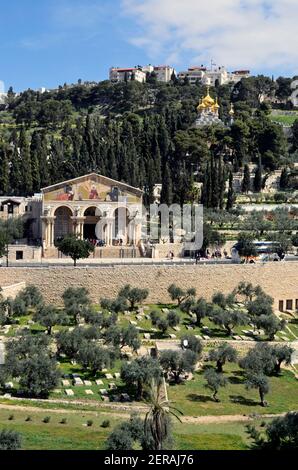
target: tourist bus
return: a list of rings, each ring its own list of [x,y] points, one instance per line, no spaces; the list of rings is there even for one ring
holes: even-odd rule
[[[248,257],[247,261],[251,263],[258,261],[279,261],[284,259],[285,254],[279,242],[269,241],[254,241],[253,243],[256,249],[256,256],[252,256]],[[242,261],[238,251],[239,243],[237,243],[232,247],[231,252],[232,260],[237,261]]]

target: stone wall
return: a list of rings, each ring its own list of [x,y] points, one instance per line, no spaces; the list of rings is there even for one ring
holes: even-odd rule
[[[6,299],[9,297],[14,298],[18,295],[18,293],[21,291],[26,287],[26,283],[24,282],[18,282],[18,283],[11,285],[4,285],[0,283],[0,284],[2,288],[1,294],[5,300]]]
[[[87,287],[94,302],[103,297],[111,298],[116,296],[120,288],[128,283],[135,287],[146,288],[150,289],[149,303],[169,301],[167,289],[172,282],[184,288],[196,287],[198,295],[210,299],[215,292],[221,291],[228,294],[242,281],[250,282],[255,285],[260,284],[265,291],[274,298],[277,309],[279,300],[298,299],[298,262],[284,262],[278,263],[273,263],[250,265],[224,265],[152,266],[129,266],[74,268],[70,267],[30,268],[0,268],[0,286],[24,282],[38,286],[42,292],[47,302],[61,303],[61,296],[66,288],[73,286]]]

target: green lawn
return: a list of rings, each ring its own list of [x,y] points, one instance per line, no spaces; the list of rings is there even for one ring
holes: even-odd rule
[[[65,412],[55,413],[48,410],[42,410],[38,412],[26,412],[25,410],[14,412],[7,410],[0,410],[0,428],[13,429],[21,433],[23,437],[23,449],[28,450],[95,450],[104,449],[106,440],[115,425],[119,424],[122,418],[114,417],[112,413],[86,413],[79,411],[74,414]],[[249,442],[245,429],[245,423],[231,423],[203,425],[174,423],[174,448],[178,450],[247,450]],[[102,421],[109,419],[110,427],[105,429],[101,427]],[[46,416],[50,416],[50,422],[44,424],[43,420]],[[93,421],[92,427],[86,427],[88,419]],[[9,421],[9,416],[13,414],[14,419]],[[66,424],[61,424],[62,419],[66,419]],[[26,421],[29,415],[32,421]]]
[[[194,379],[179,385],[170,385],[168,388],[169,399],[174,402],[176,407],[182,411],[187,416],[217,415],[236,414],[243,415],[271,413],[280,413],[298,409],[297,392],[297,381],[292,373],[288,371],[282,371],[282,376],[269,377],[270,391],[266,398],[270,405],[266,408],[259,406],[259,398],[257,390],[246,390],[244,383],[245,380],[241,369],[235,364],[231,364],[225,366],[225,374],[229,382],[226,388],[220,388],[219,397],[222,401],[216,404],[211,397],[212,392],[205,387],[205,380],[203,376],[203,371],[194,373]]]
[[[294,113],[289,115],[279,114],[272,114],[270,117],[272,121],[277,122],[284,125],[288,126],[292,126],[296,119],[298,119],[298,114],[296,113]]]

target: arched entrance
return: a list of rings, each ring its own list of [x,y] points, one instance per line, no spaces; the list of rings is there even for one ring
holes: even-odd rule
[[[56,242],[56,240],[64,237],[69,234],[73,233],[73,225],[71,217],[73,215],[71,210],[67,207],[63,206],[64,207],[59,207],[55,212],[54,238]]]
[[[114,213],[114,217],[113,238],[114,236],[113,243],[115,245],[130,245],[130,239],[128,231],[129,224],[130,222],[129,213],[128,209],[124,207],[119,207],[121,208],[116,209]]]
[[[87,209],[86,210],[84,214],[85,219],[84,224],[84,231],[83,235],[84,239],[93,240],[97,240],[99,234],[96,235],[96,227],[98,223],[101,219],[102,218],[102,214],[100,210],[95,207],[91,207]],[[99,238],[102,239],[103,237]]]

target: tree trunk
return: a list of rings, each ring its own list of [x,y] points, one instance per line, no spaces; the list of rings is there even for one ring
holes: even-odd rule
[[[266,407],[267,405],[264,398],[265,398],[263,391],[260,388],[259,390],[259,394],[261,401],[261,405],[262,407]]]
[[[75,257],[73,261],[74,261],[74,267],[78,266],[77,265],[77,260]]]
[[[141,381],[139,380],[137,384],[137,399],[140,400],[141,400],[143,393],[143,385]]]
[[[276,365],[275,363],[275,367],[274,370],[275,368],[275,373],[278,373],[276,374],[280,373],[282,361],[277,361]]]
[[[218,391],[216,391],[218,390],[214,391],[213,396],[213,398],[215,402],[219,402],[219,399],[217,397]]]
[[[47,327],[47,332],[50,337],[52,333],[52,326],[48,326],[50,327]]]
[[[222,373],[223,371],[223,364],[222,362],[218,360],[217,363],[217,372]]]

